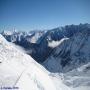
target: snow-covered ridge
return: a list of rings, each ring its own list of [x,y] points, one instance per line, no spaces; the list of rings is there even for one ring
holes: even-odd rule
[[[76,26],[74,27],[73,25],[69,26],[71,27],[67,26],[63,28],[56,28],[55,30],[51,30],[46,32],[43,34],[41,32],[41,35],[38,39],[40,32],[38,33],[33,32],[28,34],[28,37],[26,33],[21,33],[15,32],[12,36],[8,35],[8,38],[11,37],[10,39],[14,41],[21,41],[18,44],[22,46],[27,44],[28,46],[27,50],[32,50],[32,52],[34,52],[32,56],[33,56],[37,59],[38,56],[38,60],[43,60],[43,58],[47,60],[41,65],[44,65],[45,68],[44,68],[39,64],[32,59],[31,57],[24,53],[12,44],[11,43],[6,41],[2,35],[0,35],[0,86],[17,86],[22,90],[47,90],[88,90],[90,89],[89,84],[90,86],[90,75],[89,71],[90,63],[90,38],[90,28],[87,27],[87,25],[83,26],[84,25]],[[46,71],[49,70],[50,72]],[[7,34],[6,37],[7,39]],[[17,39],[18,36],[18,40]]]
[[[14,87],[18,87],[19,90],[69,90],[69,88],[60,81],[62,86],[63,87],[58,87],[56,86],[51,78],[51,76],[49,76],[49,72],[42,67],[44,66],[42,66],[36,62],[28,55],[22,52],[16,48],[11,44],[5,40],[3,36],[0,35],[0,88],[3,87],[1,88],[5,87],[8,88],[8,87],[12,88]],[[57,89],[58,88],[60,89]]]

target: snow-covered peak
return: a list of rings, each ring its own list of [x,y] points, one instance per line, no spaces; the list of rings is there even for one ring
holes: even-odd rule
[[[3,31],[3,34],[6,35],[12,35],[14,33],[11,31]]]
[[[3,30],[2,33],[4,35],[10,35],[8,36],[12,35],[16,33],[17,33],[19,32],[15,29],[11,29],[13,30]]]

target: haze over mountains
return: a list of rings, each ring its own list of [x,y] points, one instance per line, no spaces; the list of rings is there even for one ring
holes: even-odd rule
[[[15,83],[19,77],[21,77],[20,78],[16,84],[20,89],[21,90],[27,90],[30,88],[31,88],[31,90],[76,90],[90,90],[90,24],[80,24],[78,25],[67,25],[64,27],[59,27],[51,30],[41,31],[33,31],[26,33],[28,32],[8,31],[3,31],[0,36],[0,52],[1,50],[0,57],[1,63],[0,68],[0,72],[2,73],[0,76],[1,77],[0,82],[0,86],[5,85],[15,85]],[[18,45],[23,48],[24,52],[21,50],[18,51],[16,45]],[[24,87],[24,84],[25,86],[27,82],[31,84],[29,85],[33,85],[36,87],[32,87],[28,85]],[[4,66],[8,68],[7,69],[3,69]],[[17,44],[15,45],[11,44],[13,43]],[[10,79],[8,84],[8,78]],[[22,74],[23,70],[25,72]],[[11,72],[6,72],[6,71],[10,71]],[[29,88],[27,89],[26,89],[27,86]],[[3,37],[4,35],[5,39]],[[26,80],[25,81],[25,82],[22,81]],[[47,85],[44,84],[48,83],[47,84]],[[28,76],[29,74],[29,78]]]

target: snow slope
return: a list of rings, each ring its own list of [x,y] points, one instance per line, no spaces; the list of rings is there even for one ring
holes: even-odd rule
[[[50,76],[48,71],[47,71],[40,65],[34,61],[31,57],[20,51],[16,49],[13,45],[9,43],[0,35],[0,89],[2,86],[3,90],[5,87],[11,87],[9,88],[18,87],[19,90],[70,90],[69,89],[66,85],[65,86],[62,82],[62,87],[57,86],[59,87],[59,89],[57,89],[57,87],[54,83],[51,76]],[[63,87],[64,86],[66,87]]]

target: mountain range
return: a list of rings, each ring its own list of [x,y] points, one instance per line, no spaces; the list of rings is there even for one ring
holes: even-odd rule
[[[61,27],[55,28],[51,30],[39,31],[22,32],[14,31],[3,31],[0,35],[0,85],[2,88],[8,86],[13,87],[11,86],[15,86],[19,87],[20,90],[90,90],[90,24],[85,23],[87,24],[71,25],[67,25],[63,27]]]

